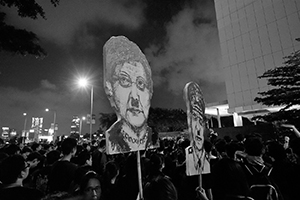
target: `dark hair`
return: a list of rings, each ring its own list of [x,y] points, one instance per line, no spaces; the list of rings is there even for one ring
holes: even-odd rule
[[[8,154],[4,152],[0,152],[0,162],[1,164],[2,160],[6,159],[9,155]]]
[[[106,141],[107,140],[103,139],[99,142],[99,146],[98,144],[99,148],[101,148],[105,147],[106,143]]]
[[[153,153],[150,157],[150,171],[154,172],[155,171],[159,171],[161,168],[163,164],[163,161],[162,156],[158,155],[157,153]]]
[[[153,179],[145,185],[144,190],[144,199],[147,200],[177,200],[178,198],[177,191],[174,185],[167,177],[159,176],[157,178]]]
[[[116,165],[115,161],[110,161],[105,164],[104,173],[106,177],[106,178],[111,179],[116,176],[119,170],[119,168],[117,164]]]
[[[31,148],[27,146],[23,147],[23,149],[21,150],[21,154],[29,152],[27,153],[29,153],[33,152]]]
[[[212,151],[213,145],[210,141],[206,140],[204,140],[203,146],[205,151],[208,153]]]
[[[89,160],[91,157],[91,153],[86,150],[81,151],[78,155],[76,160],[76,164],[78,164],[80,166],[85,165],[87,160]]]
[[[34,142],[35,143],[32,143],[31,148],[33,151],[37,151],[35,150],[42,144],[40,144],[36,142]]]
[[[232,138],[230,136],[226,135],[225,134],[224,139],[226,143],[230,143],[232,140]]]
[[[250,137],[246,139],[245,144],[245,151],[248,155],[255,156],[261,156],[263,154],[264,146],[264,145],[261,138],[259,137]]]
[[[249,193],[249,187],[248,185],[246,176],[241,165],[237,162],[232,159],[228,158],[223,158],[220,160],[213,166],[212,171],[212,190],[214,198],[215,199],[224,199],[228,195],[240,195],[247,196]]]
[[[5,148],[5,153],[7,153],[9,155],[13,155],[17,153],[19,150],[20,152],[20,149],[18,145],[14,144],[11,144],[6,147]]]
[[[27,161],[34,161],[32,160],[37,159],[41,161],[42,159],[43,161],[43,156],[38,152],[33,152],[29,154],[27,158]]]
[[[82,178],[80,184],[80,188],[79,190],[81,194],[83,194],[87,186],[90,179],[97,179],[99,182],[101,187],[101,183],[99,175],[96,172],[92,171],[88,171]]]
[[[235,136],[237,140],[237,141],[242,142],[244,140],[244,136],[240,133],[239,133]]]
[[[226,143],[225,148],[226,152],[229,158],[234,159],[235,153],[235,152],[239,150],[239,151],[243,151],[244,150],[242,146],[241,146],[236,142],[232,142],[227,144]]]
[[[269,156],[271,156],[277,161],[281,161],[285,159],[286,157],[286,152],[283,146],[284,145],[282,145],[275,141],[274,141],[268,144],[268,152]]]
[[[71,137],[64,139],[61,145],[61,149],[63,154],[66,155],[70,154],[72,151],[77,145],[77,140],[74,138],[69,138]]]
[[[3,160],[0,165],[0,180],[1,180],[3,184],[10,184],[16,182],[16,181],[20,174],[25,168],[25,159],[20,155],[11,155]]]
[[[51,151],[46,154],[46,165],[51,165],[58,160],[59,160],[60,156],[60,152],[57,150],[53,150]]]

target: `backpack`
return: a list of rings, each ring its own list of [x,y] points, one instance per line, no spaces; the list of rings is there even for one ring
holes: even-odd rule
[[[248,182],[250,189],[250,196],[256,200],[277,200],[281,199],[279,190],[275,183],[271,180],[269,176],[272,170],[272,167],[269,167],[265,165],[254,165],[249,163],[245,160],[242,165],[244,169]]]

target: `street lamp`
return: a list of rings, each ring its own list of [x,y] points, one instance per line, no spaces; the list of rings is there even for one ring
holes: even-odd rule
[[[55,135],[56,137],[55,133],[56,121],[56,111],[54,110],[51,110],[52,111],[53,111],[54,116],[53,121],[53,137],[55,141]],[[50,111],[50,110],[51,109],[46,108],[45,111],[48,112]]]
[[[91,100],[90,105],[91,103],[90,112],[90,141],[92,141],[92,121],[93,105],[93,85],[91,84],[89,84],[88,80],[85,78],[80,78],[78,81],[78,85],[81,87],[85,87],[90,86],[91,88]]]
[[[81,117],[80,120],[79,134],[81,135],[82,131],[82,121],[86,119],[85,117]]]
[[[23,113],[24,119],[25,117],[24,122],[24,127],[23,132],[24,136],[23,134],[22,137],[26,137],[26,131],[27,117],[27,113]]]

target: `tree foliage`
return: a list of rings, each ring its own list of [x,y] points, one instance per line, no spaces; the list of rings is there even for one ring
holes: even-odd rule
[[[296,119],[299,114],[299,110],[289,110],[290,107],[294,105],[300,105],[300,51],[296,51],[290,55],[285,57],[285,61],[283,65],[267,71],[261,76],[257,78],[264,78],[268,79],[268,85],[273,86],[273,88],[267,91],[263,92],[259,92],[260,96],[255,98],[254,100],[259,103],[269,106],[284,106],[279,112],[268,114],[270,115],[255,117],[260,118],[270,122],[283,120],[294,121],[300,119]]]
[[[6,24],[5,21],[6,14],[0,10],[0,51],[6,51],[11,52],[16,54],[25,55],[29,54],[33,55],[37,57],[45,56],[46,54],[45,50],[39,45],[39,40],[35,33],[28,31],[24,29],[19,29],[11,25]],[[34,0],[28,0],[24,1],[18,0],[0,0],[0,8],[3,7],[16,7],[19,17],[26,17],[36,19],[40,16],[46,20],[44,9]],[[50,0],[53,5],[57,6],[60,0]]]
[[[100,120],[100,128],[103,132],[107,130],[109,128],[110,128],[113,123],[117,121],[117,115],[114,113],[100,113],[99,122]]]
[[[149,113],[149,117],[148,122],[149,126],[156,127],[156,130],[159,132],[178,131],[182,131],[187,128],[187,116],[185,112],[181,109],[172,109],[154,108],[150,108]]]

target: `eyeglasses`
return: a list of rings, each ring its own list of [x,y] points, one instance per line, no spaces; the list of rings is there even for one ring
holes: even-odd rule
[[[142,91],[144,91],[147,86],[146,80],[142,77],[137,77],[136,81],[132,81],[131,76],[126,73],[121,73],[123,74],[115,75],[113,77],[114,79],[119,81],[119,83],[122,87],[126,88],[131,87],[133,83],[135,83],[138,89]]]
[[[94,187],[88,187],[84,190],[89,193],[96,191],[95,192],[99,193],[101,190],[101,186],[98,186]]]

